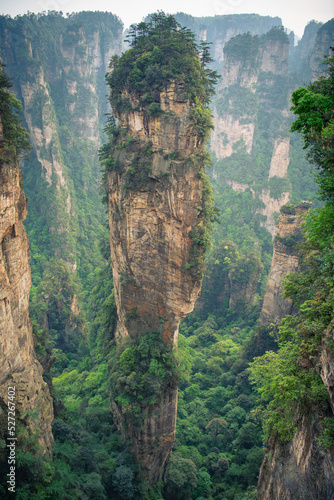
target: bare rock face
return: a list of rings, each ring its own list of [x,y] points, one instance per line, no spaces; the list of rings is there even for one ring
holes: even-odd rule
[[[287,444],[272,442],[268,444],[259,475],[258,490],[258,500],[311,500],[318,499],[329,500],[334,498],[334,459],[331,453],[318,445],[315,436],[320,435],[316,420],[311,417],[303,419],[293,439]]]
[[[282,297],[283,293],[283,287],[282,282],[286,275],[294,272],[298,269],[299,259],[298,250],[294,247],[301,235],[301,230],[302,216],[306,214],[311,204],[302,202],[295,207],[289,204],[286,209],[281,210],[277,235],[275,240],[273,256],[271,268],[269,275],[262,309],[259,321],[259,326],[266,326],[275,321],[281,322],[282,318],[294,311],[293,305],[290,299]]]
[[[27,214],[26,200],[22,187],[22,179],[17,162],[0,164],[0,240],[1,244],[0,251],[0,429],[7,429],[7,418],[6,409],[8,401],[8,387],[15,387],[15,405],[16,415],[28,425],[32,431],[36,431],[43,452],[50,452],[53,441],[51,426],[53,418],[53,403],[48,388],[42,377],[43,368],[35,357],[32,327],[29,316],[28,305],[31,282],[30,270],[28,262],[29,256],[29,245],[23,222]],[[29,414],[38,412],[39,420],[32,419]]]
[[[15,95],[22,101],[24,116],[34,151],[31,163],[20,165],[25,174],[33,169],[42,180],[43,190],[49,190],[48,197],[54,201],[42,209],[48,219],[46,224],[55,256],[65,260],[69,269],[75,273],[78,265],[76,243],[80,218],[77,200],[98,187],[99,166],[97,158],[97,151],[100,145],[101,125],[104,121],[105,90],[104,85],[104,78],[111,56],[121,51],[122,29],[120,22],[114,23],[113,16],[107,13],[101,21],[98,13],[91,12],[88,16],[77,15],[75,20],[58,16],[53,28],[53,36],[46,56],[46,45],[43,38],[45,31],[45,22],[52,22],[52,15],[35,18],[35,31],[33,36],[27,36],[27,24],[19,18],[10,24],[3,23],[0,29],[1,56],[9,76],[13,79]],[[91,168],[79,179],[79,169],[75,167],[76,159],[82,151],[86,152],[82,157]],[[83,184],[83,194],[78,195],[80,184]],[[34,202],[30,194],[32,207]]]
[[[326,66],[321,64],[324,59],[324,55],[329,55],[331,52],[331,47],[333,43],[334,25],[334,18],[329,21],[321,26],[317,32],[314,47],[310,59],[310,65],[312,72],[313,80],[317,80],[321,75],[326,73]]]
[[[302,368],[308,370],[314,366],[321,377],[329,393],[331,408],[318,408],[316,416],[311,414],[306,417],[301,418],[293,439],[286,443],[271,439],[267,445],[259,476],[258,489],[259,500],[307,500],[320,499],[329,500],[334,498],[334,460],[332,449],[326,449],[318,443],[317,438],[321,436],[323,430],[319,422],[325,417],[332,417],[334,409],[334,356],[329,346],[333,338],[333,333],[330,329],[324,336],[316,358],[301,359],[297,362]],[[303,202],[294,208],[290,205],[284,208],[279,220],[279,227],[274,247],[274,254],[263,305],[259,322],[260,326],[266,326],[275,321],[280,322],[283,317],[294,312],[293,306],[290,300],[282,297],[283,288],[282,281],[287,274],[296,271],[298,267],[298,251],[289,244],[295,241],[300,231],[301,216],[308,211],[307,203]]]
[[[218,97],[214,111],[214,130],[211,136],[211,148],[218,160],[225,160],[224,165],[228,164],[227,159],[236,153],[241,143],[244,148],[244,152],[251,158],[257,145],[256,134],[260,133],[258,124],[261,120],[255,105],[247,110],[245,105],[240,105],[241,102],[258,102],[269,111],[278,112],[269,97],[277,86],[279,79],[283,79],[287,76],[288,64],[289,38],[279,29],[274,29],[259,37],[253,37],[249,33],[235,38],[226,44],[221,80],[218,91]],[[254,191],[253,185],[254,179],[246,179],[247,175],[229,173],[230,178],[226,179],[226,175],[221,167],[221,182],[226,182],[236,191],[250,189],[253,198],[258,199],[264,204],[256,211],[265,217],[259,222],[274,238],[276,230],[274,219],[281,206],[289,202],[289,188],[282,190],[279,196],[271,195],[269,187]],[[270,143],[271,153],[270,169],[263,175],[268,176],[268,181],[273,177],[287,179],[287,173],[290,160],[290,139],[282,125],[277,131],[276,136],[265,140]],[[286,100],[282,102],[279,110],[280,120],[284,123],[289,115],[289,99],[287,94]]]
[[[200,292],[202,278],[198,268],[203,262],[204,249],[194,241],[193,230],[201,230],[204,221],[201,215],[204,205],[203,192],[202,165],[196,164],[203,147],[202,142],[193,128],[190,117],[191,109],[183,91],[182,83],[174,82],[156,98],[160,103],[163,113],[156,117],[148,116],[145,108],[116,113],[120,130],[126,130],[127,153],[121,149],[115,149],[114,156],[118,164],[117,170],[108,173],[109,222],[111,246],[111,254],[118,319],[116,335],[118,340],[128,336],[135,338],[147,332],[159,331],[164,343],[177,344],[179,321],[192,310]],[[151,483],[162,477],[165,465],[174,441],[177,402],[177,384],[176,380],[161,396],[158,403],[147,411],[143,427],[138,429],[122,416],[119,408],[113,402],[114,414],[123,433],[130,438],[132,452],[146,472]],[[134,109],[136,103],[132,96],[127,96]]]
[[[334,339],[334,333],[333,329],[329,329],[324,335],[319,353],[317,357],[314,361],[315,368],[321,377],[323,382],[327,389],[329,394],[331,407],[334,414],[334,356],[332,348],[330,346]]]

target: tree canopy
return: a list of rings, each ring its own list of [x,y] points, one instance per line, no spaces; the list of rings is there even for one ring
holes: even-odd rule
[[[299,246],[300,254],[299,272],[288,275],[285,280],[285,296],[290,298],[300,310],[300,315],[296,317],[287,316],[283,321],[278,333],[279,349],[277,353],[270,351],[263,356],[255,359],[251,366],[252,378],[257,387],[263,401],[268,402],[263,414],[266,440],[275,433],[282,441],[291,439],[303,414],[316,413],[321,431],[317,437],[318,443],[328,448],[334,443],[334,417],[324,418],[328,409],[328,392],[312,363],[319,353],[322,344],[326,339],[327,329],[331,327],[334,310],[334,281],[333,277],[334,261],[333,243],[334,239],[334,160],[333,155],[334,133],[334,57],[326,57],[327,74],[306,87],[298,88],[292,95],[292,111],[298,116],[290,130],[302,133],[305,148],[308,148],[308,158],[316,165],[318,172],[315,176],[320,198],[325,201],[324,207],[311,211],[306,219],[305,227],[307,231],[304,243]]]
[[[297,131],[302,133],[304,141],[304,147],[309,148],[308,153],[308,158],[319,168],[319,174],[316,181],[320,189],[320,195],[322,200],[334,200],[334,91],[334,55],[326,58],[324,62],[327,66],[327,74],[308,86],[299,88],[292,93],[292,101],[293,105],[290,109],[298,116],[292,125],[291,131]]]
[[[22,111],[22,106],[20,102],[9,90],[12,86],[12,84],[10,80],[3,70],[3,66],[0,62],[0,118],[2,126],[2,131],[3,135],[2,142],[2,147],[0,150],[0,160],[8,161],[28,152],[31,146],[28,140],[28,133],[22,125],[17,113]]]
[[[195,103],[197,98],[201,103],[208,105],[211,97],[214,92],[214,86],[218,77],[216,72],[207,68],[207,64],[211,61],[208,51],[208,46],[205,42],[198,46],[195,41],[193,33],[188,29],[180,25],[172,15],[166,15],[162,11],[151,15],[149,22],[142,22],[136,25],[131,25],[127,40],[131,48],[120,56],[114,56],[111,61],[111,72],[107,78],[112,94],[112,107],[119,106],[121,99],[121,94],[125,89],[134,91],[141,95],[141,102],[148,105],[154,101],[153,91],[160,91],[170,82],[175,79],[179,79],[185,83],[185,91],[191,102]]]

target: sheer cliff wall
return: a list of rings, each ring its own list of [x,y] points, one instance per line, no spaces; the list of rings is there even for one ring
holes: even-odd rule
[[[333,339],[333,332],[331,328],[325,334],[315,356],[299,359],[298,363],[303,369],[308,370],[313,367],[318,371],[329,394],[331,407],[315,408],[306,415],[300,418],[295,435],[289,442],[282,442],[273,438],[269,439],[259,475],[258,492],[259,500],[301,499],[310,500],[317,498],[330,499],[334,497],[334,457],[331,449],[327,449],[319,444],[318,439],[323,431],[320,423],[322,418],[331,417],[334,407],[334,356],[329,346]],[[273,258],[260,318],[259,325],[265,327],[273,323],[279,324],[284,317],[289,314],[297,314],[298,310],[293,305],[290,299],[282,297],[284,290],[282,282],[286,275],[297,271],[299,263],[298,249],[293,247],[301,236],[301,228],[302,216],[306,214],[308,209],[308,203],[301,203],[295,207],[291,206],[283,207],[279,222],[278,231],[275,238]]]
[[[287,172],[290,159],[290,139],[287,130],[287,118],[289,111],[288,57],[289,47],[289,38],[282,29],[276,28],[259,37],[247,33],[231,39],[225,46],[221,80],[214,105],[214,131],[211,137],[211,147],[217,159],[214,174],[218,181],[229,185],[236,191],[250,190],[253,197],[260,200],[262,207],[257,210],[263,217],[260,224],[268,230],[273,237],[276,231],[275,216],[281,206],[289,201],[289,188],[287,180]],[[280,193],[273,195],[272,188],[274,183],[281,185]],[[229,165],[231,158],[233,166],[238,161],[238,167],[231,169]]]
[[[22,16],[14,20],[0,16],[0,57],[6,65],[6,71],[12,80],[15,94],[22,101],[24,118],[33,148],[30,161],[21,162],[26,194],[29,198],[29,213],[25,223],[33,249],[31,261],[34,285],[39,283],[43,272],[40,260],[35,258],[36,253],[49,260],[55,257],[64,260],[79,282],[84,279],[88,268],[96,267],[101,262],[96,235],[104,220],[98,189],[100,184],[100,168],[98,160],[98,153],[105,116],[106,93],[105,76],[111,56],[121,50],[123,30],[120,20],[110,13],[94,12],[84,12],[65,17],[58,13]],[[87,252],[82,243],[83,239],[96,249]]]
[[[34,341],[31,322],[29,316],[28,306],[31,283],[30,269],[28,260],[30,255],[27,235],[22,223],[27,215],[27,205],[22,186],[22,174],[19,169],[18,162],[13,160],[9,163],[4,162],[0,163],[0,240],[1,244],[0,249],[0,436],[5,438],[8,427],[7,417],[8,387],[15,387],[15,406],[16,422],[23,421],[36,435],[44,453],[50,453],[53,440],[51,425],[53,418],[53,406],[48,387],[42,376],[43,370],[34,353]],[[31,418],[31,414],[38,412],[38,420]],[[0,145],[2,140],[2,128],[0,123]]]
[[[284,287],[282,283],[286,275],[297,271],[299,263],[299,254],[298,250],[295,246],[302,238],[301,225],[303,221],[303,215],[306,215],[311,203],[303,202],[295,207],[292,204],[282,208],[279,220],[277,233],[275,238],[273,255],[271,267],[267,283],[263,304],[259,321],[259,326],[267,326],[276,321],[279,324],[284,316],[298,312],[289,298],[283,298]]]

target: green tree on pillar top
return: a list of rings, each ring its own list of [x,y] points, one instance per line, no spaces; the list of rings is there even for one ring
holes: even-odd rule
[[[120,56],[113,56],[110,65],[111,71],[106,78],[111,90],[111,104],[114,110],[118,111],[129,108],[129,101],[121,94],[127,91],[136,93],[141,105],[147,108],[153,104],[160,107],[155,93],[165,90],[170,82],[177,80],[183,83],[185,94],[192,106],[203,108],[202,115],[206,115],[205,126],[201,125],[203,134],[207,136],[212,125],[210,113],[203,113],[209,109],[209,104],[218,76],[216,72],[206,67],[211,60],[208,49],[208,44],[204,41],[199,48],[194,39],[194,34],[188,29],[182,27],[173,16],[159,12],[152,15],[148,22],[142,22],[137,25],[132,25],[127,40],[131,48]]]

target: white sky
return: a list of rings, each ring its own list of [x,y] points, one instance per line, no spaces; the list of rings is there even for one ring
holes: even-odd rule
[[[209,16],[244,13],[257,13],[263,15],[277,16],[281,18],[285,27],[294,31],[297,36],[301,37],[305,27],[311,20],[325,22],[334,17],[334,0],[201,0],[201,2],[192,0],[0,0],[0,14],[8,14],[13,17],[28,12],[38,12],[52,10],[61,11],[67,13],[89,10],[109,11],[119,16],[126,27],[133,23],[139,23],[147,14],[161,10],[173,14],[180,11],[196,16]]]

